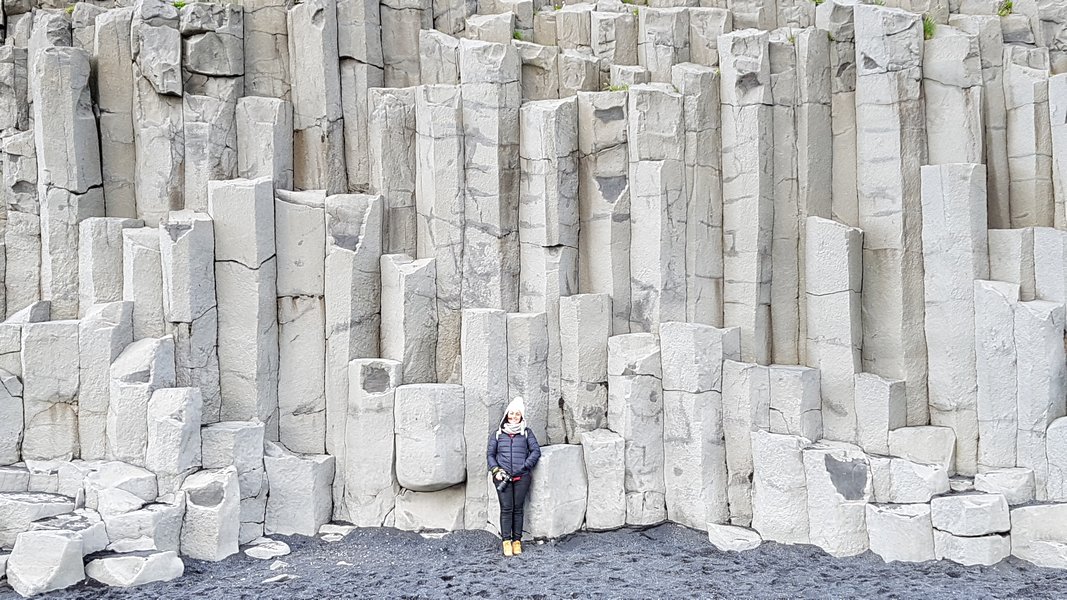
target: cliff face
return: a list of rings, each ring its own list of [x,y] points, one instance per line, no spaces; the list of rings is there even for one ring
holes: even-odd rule
[[[314,535],[329,521],[413,529],[498,529],[497,495],[487,480],[486,444],[510,398],[524,397],[530,429],[545,449],[532,483],[527,535],[538,538],[670,521],[709,532],[713,544],[739,549],[766,540],[817,545],[837,557],[872,550],[885,559],[993,564],[1010,554],[1063,569],[1067,531],[1050,525],[1067,504],[1067,369],[1064,344],[1067,289],[1067,6],[1055,0],[733,0],[544,4],[541,0],[457,1],[254,0],[236,3],[4,1],[0,55],[0,397],[0,537],[12,586],[28,596],[84,578],[83,554],[138,551],[140,581],[178,576],[181,555],[219,561],[265,533]],[[118,565],[89,568],[111,582]]]

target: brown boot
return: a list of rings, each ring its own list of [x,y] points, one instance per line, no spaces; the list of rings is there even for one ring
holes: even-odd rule
[[[522,548],[521,541],[516,540],[512,542],[512,553],[515,555],[520,555],[522,552]]]
[[[509,557],[513,555],[513,547],[512,542],[508,540],[503,540],[503,552],[504,556]]]

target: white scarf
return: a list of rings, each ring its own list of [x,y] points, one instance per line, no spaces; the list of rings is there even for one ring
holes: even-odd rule
[[[500,432],[510,435],[525,434],[526,427],[524,402],[522,397],[517,397],[510,401],[505,411],[500,427]],[[508,421],[508,414],[517,410],[522,416],[519,422],[513,424]]]

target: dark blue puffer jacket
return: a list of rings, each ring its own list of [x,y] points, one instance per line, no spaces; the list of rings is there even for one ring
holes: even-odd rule
[[[513,476],[521,476],[529,474],[536,465],[541,455],[539,444],[531,429],[527,428],[524,434],[509,435],[498,430],[490,435],[488,445],[488,466],[490,470],[498,466]]]

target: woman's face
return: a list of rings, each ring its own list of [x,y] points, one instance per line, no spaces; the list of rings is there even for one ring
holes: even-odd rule
[[[508,413],[507,418],[509,423],[516,424],[520,422],[522,418],[522,413],[518,411],[513,411]]]

